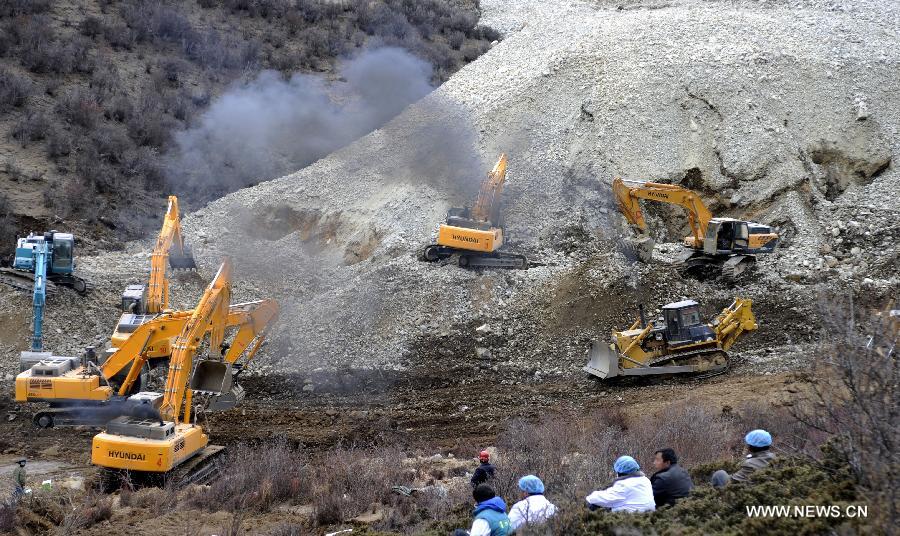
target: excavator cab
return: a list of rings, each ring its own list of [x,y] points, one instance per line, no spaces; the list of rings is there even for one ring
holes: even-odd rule
[[[708,255],[743,253],[748,251],[750,247],[750,231],[748,222],[739,220],[720,218],[713,218],[708,225],[703,250]]]

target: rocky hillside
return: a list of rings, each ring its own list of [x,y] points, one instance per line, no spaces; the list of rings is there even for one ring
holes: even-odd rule
[[[754,298],[763,329],[755,344],[791,350],[812,337],[818,295],[851,290],[875,300],[897,294],[897,205],[890,196],[900,181],[895,163],[900,104],[892,88],[900,57],[896,5],[879,2],[685,2],[651,3],[485,1],[483,22],[505,31],[504,41],[381,129],[297,173],[231,194],[189,217],[186,226],[205,269],[212,270],[224,254],[233,256],[242,288],[277,297],[286,305],[270,356],[296,368],[356,366],[402,367],[415,341],[426,335],[442,345],[489,349],[489,366],[515,374],[525,363],[543,373],[573,372],[583,358],[586,341],[633,316],[638,300],[652,308],[684,296],[702,299],[711,315],[738,293]],[[784,237],[780,251],[760,262],[757,278],[737,286],[681,279],[670,265],[675,245],[657,245],[655,264],[636,264],[619,247],[620,219],[611,203],[609,185],[614,176],[679,183],[700,191],[717,215],[750,218],[776,226]],[[509,249],[522,251],[543,265],[526,271],[481,273],[419,262],[416,253],[430,241],[447,208],[469,202],[474,188],[502,150],[511,156],[505,202]],[[683,213],[650,207],[658,237],[673,243],[683,234]],[[473,330],[487,323],[493,339]]]

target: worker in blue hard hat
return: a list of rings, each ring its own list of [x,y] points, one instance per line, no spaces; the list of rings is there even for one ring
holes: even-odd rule
[[[621,511],[628,512],[643,512],[656,510],[651,482],[640,469],[638,462],[632,456],[621,456],[614,462],[613,469],[617,476],[609,488],[593,492],[585,498],[589,506],[593,510],[599,507],[608,508],[615,512]]]
[[[745,437],[748,453],[746,457],[742,462],[738,471],[730,475],[725,470],[718,470],[712,476],[712,482],[713,486],[720,488],[731,482],[744,483],[750,481],[752,473],[769,466],[776,456],[770,449],[773,441],[770,433],[761,429],[757,429],[748,433]]]
[[[516,531],[521,525],[535,525],[543,523],[555,514],[557,507],[547,500],[544,495],[545,487],[541,479],[534,475],[526,475],[519,479],[518,484],[522,499],[513,505],[509,513],[509,517],[511,525],[511,531]]]

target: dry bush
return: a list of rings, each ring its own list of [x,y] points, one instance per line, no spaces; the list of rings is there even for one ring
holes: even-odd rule
[[[56,112],[64,119],[70,123],[80,126],[87,129],[93,129],[102,117],[102,110],[95,92],[87,88],[79,87],[68,92],[59,99],[56,106]]]
[[[794,415],[810,427],[834,439],[831,443],[836,458],[847,460],[857,481],[878,506],[874,510],[879,522],[885,527],[900,526],[900,452],[900,369],[898,345],[900,338],[900,316],[891,316],[889,308],[876,314],[869,311],[857,311],[852,303],[823,303],[823,327],[821,348],[813,358],[810,389],[794,408]]]
[[[85,36],[93,39],[100,35],[104,34],[105,30],[105,26],[102,19],[96,16],[90,15],[81,21],[79,25],[79,32]]]
[[[0,0],[0,17],[14,17],[26,15],[31,15],[43,13],[49,11],[53,4],[53,0]]]
[[[48,135],[51,130],[52,126],[50,119],[42,111],[28,110],[25,114],[12,128],[11,135],[25,148],[29,142],[43,140]]]
[[[0,113],[7,111],[14,107],[19,107],[23,106],[34,92],[34,84],[29,78],[20,76],[5,69],[0,69]]]
[[[207,488],[195,488],[188,499],[188,503],[196,507],[214,511],[222,508],[233,511],[246,508],[267,512],[274,504],[287,501],[293,497],[307,494],[310,484],[304,459],[299,451],[293,448],[283,439],[262,446],[242,445],[230,448],[222,472],[222,476]]]
[[[74,137],[67,131],[60,127],[52,127],[47,136],[47,146],[46,148],[48,156],[53,159],[58,159],[61,157],[68,156],[73,151],[74,145]]]

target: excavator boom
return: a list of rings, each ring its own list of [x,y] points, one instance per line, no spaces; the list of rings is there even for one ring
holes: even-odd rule
[[[483,182],[474,206],[471,212],[471,219],[482,222],[489,222],[497,226],[498,213],[502,191],[505,181],[507,165],[507,158],[505,154],[501,154],[497,162],[492,170]]]
[[[169,196],[167,212],[164,217],[163,225],[151,255],[151,269],[148,287],[147,306],[147,313],[158,313],[168,308],[168,281],[166,275],[166,267],[167,261],[173,268],[194,269],[196,265],[184,242],[180,224],[178,201],[177,196]]]
[[[209,332],[209,353],[215,356],[221,356],[231,291],[231,275],[232,267],[230,259],[226,259],[204,293],[181,333],[175,340],[161,408],[161,413],[165,419],[178,422],[181,415],[181,410],[185,396],[190,396],[188,384],[193,368],[193,359],[207,332]]]
[[[711,213],[696,193],[682,186],[650,182],[628,181],[616,177],[613,182],[612,188],[621,212],[629,222],[637,226],[644,232],[648,229],[640,207],[640,199],[645,199],[678,205],[687,211],[692,235],[685,239],[686,245],[695,248],[702,248],[707,227],[712,217]]]

